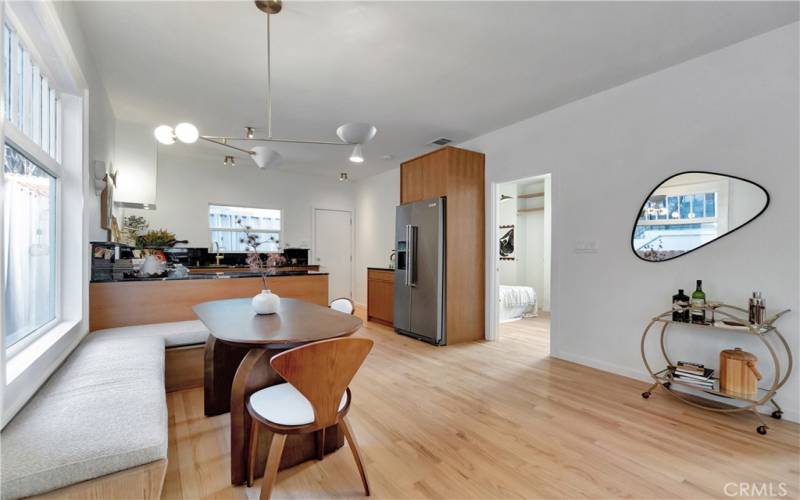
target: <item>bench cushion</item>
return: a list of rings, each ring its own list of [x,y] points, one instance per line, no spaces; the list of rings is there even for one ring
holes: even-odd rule
[[[16,498],[33,495],[162,459],[167,457],[168,435],[167,409],[164,388],[164,341],[158,336],[144,336],[126,333],[89,334],[63,364],[0,434],[2,442],[2,498]]]
[[[154,335],[163,338],[167,348],[174,347],[201,344],[205,343],[209,335],[209,331],[200,320],[185,321],[151,324],[120,327],[96,331],[91,334],[93,335],[112,332],[116,334],[126,333],[142,335]]]

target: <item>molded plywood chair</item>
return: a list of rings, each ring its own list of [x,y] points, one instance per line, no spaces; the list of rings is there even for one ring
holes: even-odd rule
[[[285,442],[287,435],[317,432],[317,445],[320,460],[324,451],[324,428],[337,424],[347,440],[360,474],[366,495],[370,494],[367,477],[358,446],[349,423],[345,417],[350,407],[351,395],[348,385],[373,346],[373,340],[358,338],[343,338],[317,342],[301,346],[276,355],[269,362],[275,371],[288,382],[268,387],[251,394],[247,405],[252,421],[249,449],[248,472],[248,485],[252,485],[257,452],[258,430],[262,425],[274,433],[269,451],[261,489],[260,499],[269,499],[275,482]]]
[[[346,314],[354,314],[355,309],[353,301],[351,299],[344,297],[335,299],[330,303],[329,307],[337,311],[342,312]]]

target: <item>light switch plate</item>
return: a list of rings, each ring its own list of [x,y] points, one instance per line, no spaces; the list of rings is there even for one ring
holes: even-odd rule
[[[598,253],[597,241],[593,240],[581,240],[575,242],[574,249],[574,253]]]

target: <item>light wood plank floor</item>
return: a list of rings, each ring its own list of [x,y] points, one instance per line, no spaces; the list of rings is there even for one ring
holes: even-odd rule
[[[500,342],[435,347],[397,335],[392,330],[370,323],[357,334],[374,339],[376,346],[352,385],[354,399],[350,418],[364,454],[374,498],[690,498],[723,497],[726,483],[754,482],[772,484],[774,492],[784,482],[790,498],[800,497],[800,426],[784,421],[768,421],[772,427],[767,437],[756,434],[752,416],[719,416],[683,405],[661,391],[646,401],[639,396],[648,384],[547,357],[548,320],[544,317],[503,325]],[[202,388],[168,394],[170,426],[169,465],[162,498],[257,498],[261,481],[252,488],[230,486],[228,415],[204,418]],[[280,473],[273,498],[359,497],[363,493],[355,465],[347,446],[319,461],[311,461]]]

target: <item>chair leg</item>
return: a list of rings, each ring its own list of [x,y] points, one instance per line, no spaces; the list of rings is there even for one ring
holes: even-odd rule
[[[283,434],[273,433],[263,477],[260,495],[260,500],[269,500],[275,483],[285,442],[287,435]]]
[[[325,428],[315,432],[316,440],[317,456],[318,460],[322,460],[324,458],[325,448]]]
[[[345,417],[342,417],[339,422],[340,428],[344,434],[353,455],[362,480],[366,496],[370,496],[370,492],[366,470],[363,463],[358,445],[349,423]]]
[[[247,486],[252,488],[254,481],[254,473],[258,456],[258,439],[259,423],[255,418],[251,418],[251,422],[250,437],[248,451],[248,475]]]

